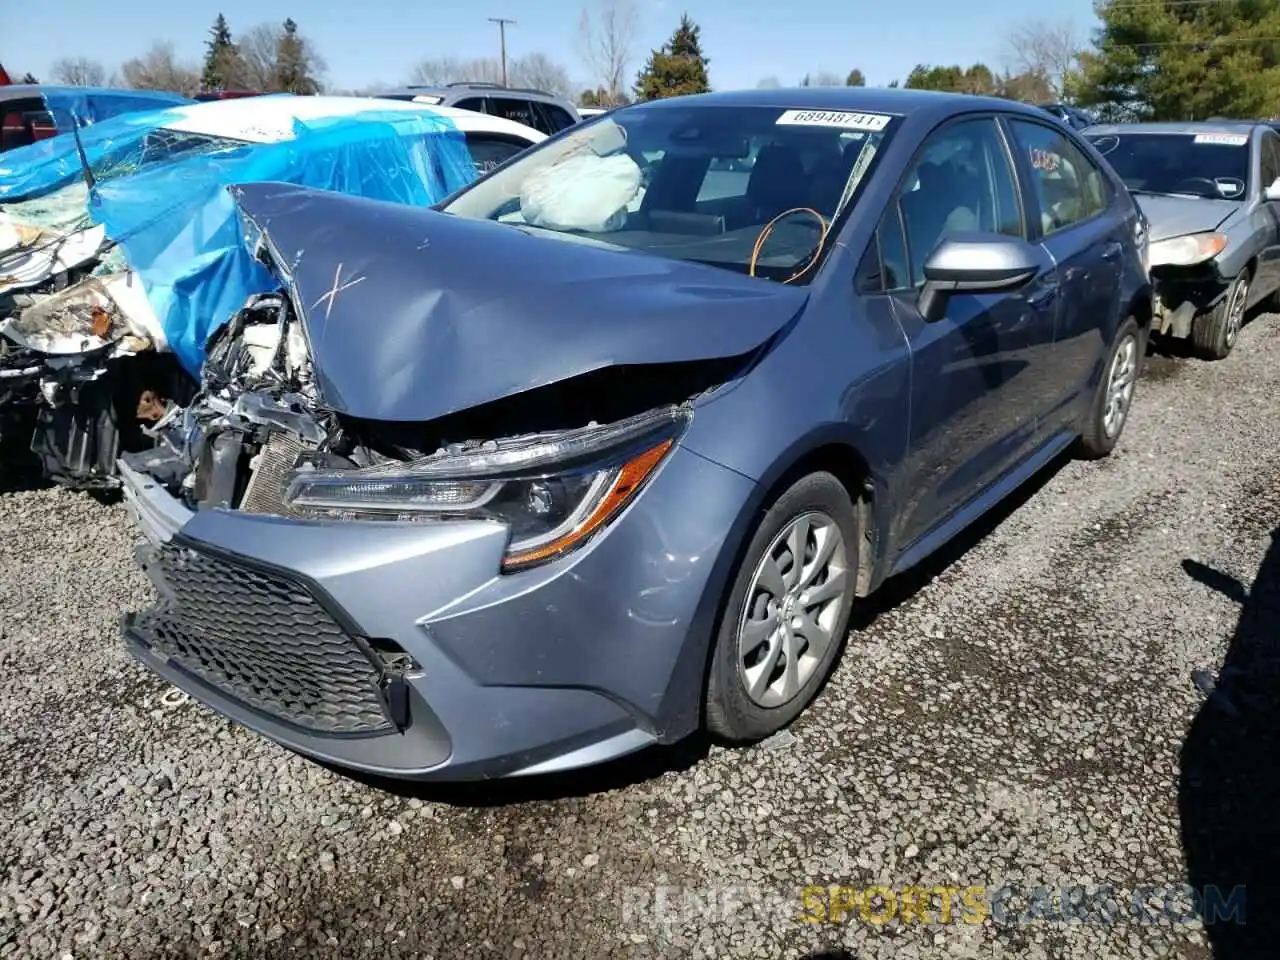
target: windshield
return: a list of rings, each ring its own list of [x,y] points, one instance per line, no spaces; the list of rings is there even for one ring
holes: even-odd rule
[[[520,157],[451,200],[443,209],[452,214],[507,223],[516,228],[707,264],[777,281],[803,283],[811,279],[828,248],[831,225],[853,204],[897,122],[888,115],[759,107],[663,106],[636,106],[583,123],[559,139]]]
[[[1143,193],[1178,194],[1219,199],[1243,199],[1248,188],[1249,170],[1249,138],[1247,134],[1214,132],[1194,134],[1125,133],[1090,136],[1090,140],[1132,191]]]
[[[108,150],[90,165],[96,181],[101,182],[132,173],[149,166],[247,146],[246,142],[229,138],[162,128],[158,128],[147,133],[140,139],[115,150]]]

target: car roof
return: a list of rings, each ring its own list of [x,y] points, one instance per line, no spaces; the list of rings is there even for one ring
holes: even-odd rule
[[[652,110],[680,106],[727,106],[860,111],[883,113],[895,115],[926,114],[940,119],[950,115],[981,110],[995,110],[1023,114],[1036,119],[1044,120],[1044,112],[1030,105],[1000,98],[910,89],[854,87],[799,87],[727,91],[644,102],[636,105]]]
[[[1263,123],[1248,121],[1185,121],[1183,122],[1154,122],[1107,124],[1098,124],[1090,128],[1088,132],[1090,136],[1131,133],[1185,135],[1211,133],[1248,134],[1260,127],[1267,126]]]
[[[448,97],[463,94],[481,94],[488,93],[542,100],[558,103],[568,103],[564,98],[550,92],[534,88],[511,87],[498,84],[482,82],[460,82],[460,83],[440,85],[410,85],[384,91],[382,95],[409,96],[433,96]]]
[[[66,98],[93,97],[113,94],[142,100],[153,99],[160,103],[166,100],[175,100],[181,98],[180,94],[163,91],[139,90],[124,88],[47,84],[15,84],[0,86],[0,103],[21,99],[59,95]]]
[[[301,120],[340,117],[367,112],[399,112],[447,117],[463,132],[482,132],[515,136],[531,143],[546,139],[542,132],[514,121],[456,108],[366,97],[326,96],[295,96],[287,94],[274,94],[259,97],[223,99],[170,108],[176,119],[165,124],[165,128],[250,142],[267,143],[293,139],[293,120]]]

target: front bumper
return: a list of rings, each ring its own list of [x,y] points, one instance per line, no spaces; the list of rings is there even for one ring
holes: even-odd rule
[[[138,660],[214,709],[303,754],[378,775],[423,779],[461,779],[552,772],[602,762],[654,743],[676,741],[697,727],[708,644],[726,571],[722,555],[754,486],[748,480],[685,449],[677,449],[634,503],[594,542],[558,562],[510,576],[498,573],[507,533],[501,526],[480,522],[397,523],[307,522],[221,510],[192,512],[127,464],[120,464],[126,501],[151,544],[142,550],[161,603],[125,621],[125,643]],[[386,658],[402,656],[410,664],[388,678]],[[374,696],[381,696],[387,712],[379,719]]]
[[[1232,278],[1225,278],[1220,274],[1216,262],[1211,262],[1183,268],[1165,266],[1154,268],[1152,272],[1154,299],[1153,330],[1158,333],[1184,339],[1190,337],[1193,323],[1196,316],[1212,309],[1227,294]]]

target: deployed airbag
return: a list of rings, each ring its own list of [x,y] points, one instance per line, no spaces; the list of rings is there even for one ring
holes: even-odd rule
[[[522,187],[520,199],[522,218],[529,224],[556,230],[602,233],[620,230],[625,225],[628,205],[639,193],[642,180],[641,170],[631,157],[623,153],[600,157],[591,152],[568,157],[529,176]]]

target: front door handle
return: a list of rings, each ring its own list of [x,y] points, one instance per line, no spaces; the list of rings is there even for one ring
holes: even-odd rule
[[[1105,248],[1101,258],[1105,261],[1116,261],[1120,256],[1123,249],[1122,245],[1118,242],[1111,242]]]

